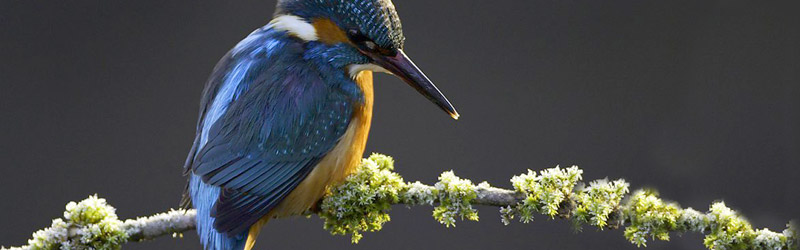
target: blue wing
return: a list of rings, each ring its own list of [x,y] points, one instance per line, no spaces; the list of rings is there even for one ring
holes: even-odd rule
[[[353,112],[354,99],[321,79],[317,69],[308,65],[304,60],[302,43],[281,33],[265,29],[253,33],[229,53],[217,66],[205,90],[195,143],[186,164],[186,171],[202,179],[205,184],[221,188],[218,197],[210,212],[215,230],[230,235],[237,235],[245,231],[278,204],[305,178],[312,169],[337,143],[346,130]]]

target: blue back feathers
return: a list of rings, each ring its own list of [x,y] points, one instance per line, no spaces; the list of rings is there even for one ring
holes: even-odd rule
[[[354,63],[364,63],[364,58],[353,54],[352,48],[345,46],[329,46],[314,42],[305,43],[282,32],[273,30],[268,26],[254,32],[235,47],[216,66],[204,90],[196,138],[185,167],[190,176],[189,191],[192,205],[198,210],[197,222],[198,232],[206,249],[242,249],[249,228],[277,205],[307,176],[312,169],[338,142],[347,129],[355,107],[363,102],[363,93],[341,67]]]

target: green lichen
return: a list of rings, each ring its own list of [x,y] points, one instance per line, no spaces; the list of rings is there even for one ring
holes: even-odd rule
[[[796,226],[791,223],[780,233],[764,229],[755,229],[741,216],[721,202],[712,204],[707,214],[690,208],[682,209],[676,204],[661,200],[654,191],[636,191],[623,203],[623,198],[629,191],[629,184],[623,180],[596,180],[585,186],[582,182],[582,170],[576,167],[562,169],[558,167],[535,172],[531,170],[510,180],[517,194],[510,191],[491,187],[486,181],[474,186],[472,181],[458,177],[451,171],[443,173],[433,187],[418,182],[405,183],[400,175],[394,172],[394,160],[386,155],[374,154],[361,162],[357,171],[338,186],[330,187],[317,213],[325,222],[325,228],[333,234],[350,235],[353,243],[357,243],[366,231],[379,231],[390,218],[388,214],[393,204],[420,205],[434,205],[433,218],[448,227],[455,226],[456,219],[478,221],[478,213],[472,206],[476,199],[484,205],[501,206],[500,212],[503,223],[507,224],[518,215],[521,222],[530,222],[535,212],[554,217],[569,218],[576,225],[588,224],[602,229],[618,227],[628,223],[623,235],[636,246],[646,246],[648,239],[670,240],[670,232],[694,232],[707,233],[703,243],[709,249],[745,249],[798,250],[798,235]],[[146,221],[126,221],[125,230],[114,209],[95,195],[77,203],[71,201],[66,207],[64,218],[52,220],[51,227],[35,232],[27,247],[10,249],[79,249],[118,249],[132,235],[139,233]],[[183,214],[180,210],[170,214]]]
[[[407,184],[407,188],[403,194],[401,198],[403,203],[409,206],[412,205],[429,205],[433,206],[437,198],[439,191],[434,187],[429,186],[425,185],[418,181]]]
[[[434,193],[436,194],[439,205],[434,208],[433,213],[433,217],[442,224],[448,227],[455,226],[455,220],[457,217],[463,220],[467,220],[478,221],[479,218],[476,210],[471,206],[471,201],[477,197],[476,187],[470,180],[457,177],[452,171],[448,171],[441,174],[438,182],[434,185],[435,189]]]
[[[756,238],[756,233],[753,229],[750,223],[740,216],[734,211],[726,206],[722,201],[711,205],[710,211],[710,215],[712,223],[710,223],[711,233],[706,236],[704,240],[704,245],[710,249],[751,249],[751,246],[755,246],[752,241]],[[766,233],[762,232],[762,243],[765,238],[774,238]]]
[[[507,207],[501,207],[499,210],[501,218],[501,222],[505,225],[509,225],[518,213],[518,209],[514,207],[510,206],[505,206]]]
[[[32,239],[28,241],[28,249],[37,250],[72,249],[120,249],[122,244],[127,241],[128,236],[122,228],[122,223],[115,213],[115,209],[107,204],[106,200],[93,195],[82,201],[77,203],[71,202],[66,205],[66,210],[64,213],[64,219],[57,219],[53,220],[51,227],[40,230],[34,233]]]
[[[800,239],[797,228],[796,224],[793,222],[789,222],[786,229],[784,230],[782,234],[786,237],[786,241],[785,244],[789,250],[796,250],[800,249]]]
[[[641,247],[646,245],[648,239],[670,240],[669,232],[709,232],[703,243],[710,249],[780,249],[797,250],[797,230],[792,224],[780,234],[766,229],[753,230],[749,223],[722,203],[712,205],[709,213],[702,213],[691,208],[681,209],[678,204],[662,201],[654,191],[642,190],[634,192],[625,203],[621,204],[629,189],[629,184],[623,180],[598,180],[590,182],[588,187],[581,183],[583,171],[577,167],[564,168],[556,167],[537,172],[530,170],[525,174],[514,176],[511,181],[515,191],[525,196],[518,204],[500,208],[502,223],[507,224],[518,215],[520,220],[526,223],[532,221],[534,212],[552,217],[571,218],[575,225],[589,224],[600,229],[616,228],[624,223],[628,223],[623,235],[632,243]],[[452,171],[443,172],[434,186],[425,185],[419,182],[405,183],[399,175],[393,172],[394,162],[390,156],[374,154],[360,163],[359,170],[339,186],[331,188],[322,203],[319,216],[325,220],[325,228],[333,234],[350,235],[353,243],[357,243],[363,236],[361,232],[381,230],[383,224],[390,220],[389,213],[392,204],[421,205],[435,205],[432,216],[447,227],[455,226],[456,219],[478,221],[478,214],[472,203],[477,197],[479,189],[487,190],[492,187],[486,182],[475,185],[470,180],[457,177]],[[88,214],[104,214],[103,210]]]
[[[765,250],[770,249],[781,249],[786,241],[786,236],[780,233],[774,232],[767,229],[760,229],[755,231],[755,237],[752,241],[751,245],[756,247],[754,249],[761,249]]]
[[[61,242],[69,242],[69,230],[70,226],[66,222],[61,219],[54,219],[51,224],[49,228],[42,229],[37,231],[32,234],[32,239],[28,240],[28,248],[33,250],[40,249],[48,249],[46,250],[55,249],[61,249]],[[66,245],[71,247],[71,244]]]
[[[629,184],[623,180],[616,180],[612,182],[605,179],[591,182],[588,187],[579,189],[574,197],[577,205],[573,213],[573,222],[577,225],[584,223],[603,229],[608,225],[608,220],[610,215],[619,208],[620,202],[629,191]]]
[[[520,221],[527,223],[533,220],[533,212],[539,212],[553,218],[559,214],[559,209],[563,203],[570,201],[574,187],[582,178],[582,170],[575,166],[565,169],[558,167],[543,170],[539,174],[529,169],[527,174],[515,176],[511,179],[514,190],[527,196],[516,208],[517,212],[520,216]]]
[[[624,212],[625,216],[630,220],[630,225],[625,229],[624,234],[629,241],[638,246],[646,246],[647,238],[657,239],[667,241],[669,240],[669,232],[677,230],[678,224],[678,220],[681,215],[681,210],[677,204],[665,202],[658,198],[657,194],[652,191],[643,191],[639,190],[633,194]]]
[[[780,249],[797,249],[796,234],[793,224],[789,223],[783,233],[774,232],[767,229],[762,229],[754,230],[751,224],[745,219],[733,210],[729,208],[722,202],[718,202],[711,205],[709,213],[707,216],[709,221],[708,226],[711,232],[704,238],[704,245],[710,249],[729,249],[733,250],[738,249],[773,250]]]
[[[362,232],[372,232],[381,230],[384,223],[390,220],[389,212],[392,204],[403,203],[407,205],[433,205],[438,202],[433,211],[433,217],[439,222],[448,226],[455,226],[455,219],[478,221],[477,211],[469,204],[477,195],[475,186],[471,181],[457,177],[451,171],[443,173],[435,186],[428,186],[419,182],[409,183],[404,183],[401,176],[393,172],[394,162],[391,157],[379,154],[374,154],[367,159],[363,159],[355,173],[347,178],[344,183],[329,189],[320,206],[319,216],[325,221],[324,228],[335,235],[351,235],[352,242],[356,243],[363,237]]]
[[[681,211],[681,215],[678,219],[678,229],[683,232],[690,231],[699,232],[703,232],[708,230],[710,220],[707,215],[691,208],[687,208]]]
[[[395,163],[391,157],[378,154],[374,154],[368,158],[362,161],[357,172],[351,176],[341,185],[331,188],[322,202],[318,215],[325,221],[324,228],[328,230],[335,235],[345,235],[350,234],[353,243],[357,243],[363,236],[361,232],[374,232],[382,229],[383,224],[390,220],[389,212],[392,204],[400,202],[400,194],[406,190],[407,186],[403,181],[402,177],[392,171]]]

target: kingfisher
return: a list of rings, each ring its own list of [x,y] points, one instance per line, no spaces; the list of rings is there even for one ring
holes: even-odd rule
[[[374,99],[373,72],[390,73],[400,78],[455,119],[460,116],[447,99],[403,51],[405,39],[396,9],[390,0],[279,0],[272,20],[243,39],[218,62],[208,80],[203,92],[196,135],[183,170],[189,178],[184,197],[184,205],[196,208],[197,232],[205,250],[252,250],[260,230],[270,219],[302,214],[312,209],[325,193],[327,187],[341,182],[355,170],[363,155],[371,123]]]

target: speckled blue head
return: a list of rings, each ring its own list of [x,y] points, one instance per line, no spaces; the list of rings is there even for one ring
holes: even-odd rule
[[[404,38],[400,21],[394,6],[390,0],[279,0],[275,17],[271,23],[273,29],[285,31],[290,35],[306,42],[306,59],[310,62],[321,64],[320,66],[346,70],[352,78],[360,72],[365,70],[391,73],[399,77],[457,120],[459,116],[454,108],[438,89],[410,59],[403,50]]]
[[[405,39],[399,17],[391,0],[280,0],[277,6],[276,16],[283,15],[294,15],[309,20],[324,18],[331,20],[341,29],[349,33],[357,32],[364,36],[380,47],[390,50],[402,49]]]

